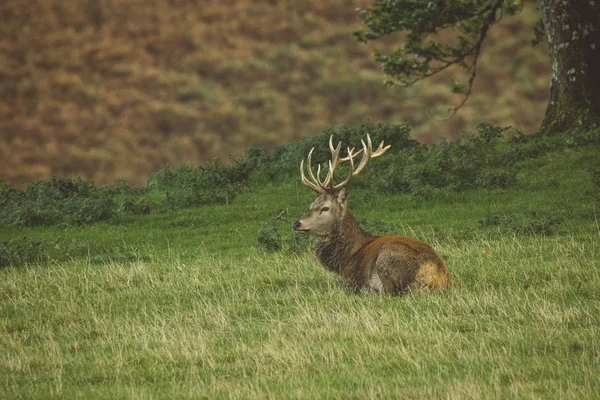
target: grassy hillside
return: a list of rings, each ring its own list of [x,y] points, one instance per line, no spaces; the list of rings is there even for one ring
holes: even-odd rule
[[[161,189],[161,174],[152,178],[149,190],[116,188],[111,193],[122,206],[145,199],[153,207],[146,216],[123,211],[106,222],[91,224],[65,220],[59,226],[35,226],[0,228],[0,334],[0,398],[92,397],[97,398],[316,398],[545,398],[590,399],[598,397],[600,361],[600,232],[597,213],[600,208],[600,167],[597,130],[567,136],[502,139],[489,127],[460,142],[426,148],[425,153],[408,142],[368,165],[370,174],[351,183],[350,210],[371,232],[404,234],[429,241],[450,266],[453,287],[441,293],[407,295],[399,297],[351,294],[337,287],[337,277],[323,270],[310,252],[310,241],[293,236],[289,225],[305,211],[314,196],[281,166],[273,184],[264,177],[270,159],[254,157],[246,186],[228,203],[179,208],[177,182],[207,182],[207,176],[225,176],[230,167],[195,170],[179,166],[171,171],[168,190]],[[373,190],[389,162],[397,166],[399,191]],[[465,163],[452,164],[474,148],[483,148],[485,164],[475,176]],[[496,163],[511,160],[514,179],[498,180]],[[277,153],[290,155],[321,136],[290,145]],[[53,193],[58,186],[82,194],[61,181],[35,189]],[[452,182],[456,175],[472,185],[463,188]],[[420,177],[408,181],[402,170]]]
[[[367,120],[390,123],[411,123],[415,137],[430,141],[442,136],[455,137],[465,128],[472,129],[481,121],[513,125],[526,132],[534,132],[542,118],[548,94],[549,70],[544,49],[530,47],[531,27],[537,16],[533,5],[528,4],[521,17],[506,19],[487,38],[472,98],[455,119],[440,121],[445,109],[460,100],[449,94],[450,75],[441,76],[410,89],[382,88],[383,75],[372,59],[373,48],[356,43],[350,33],[360,26],[355,10],[369,2],[273,1],[142,1],[110,0],[106,1],[54,0],[37,1],[26,7],[19,0],[3,0],[0,7],[0,178],[16,184],[57,175],[81,176],[100,184],[124,179],[141,185],[164,164],[182,160],[201,162],[215,157],[240,156],[249,144],[273,145],[290,141],[332,125],[361,123]]]

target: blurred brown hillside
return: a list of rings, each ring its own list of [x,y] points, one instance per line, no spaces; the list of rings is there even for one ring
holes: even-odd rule
[[[180,160],[203,161],[214,157],[241,156],[248,145],[259,144],[270,147],[334,125],[366,122],[411,123],[414,136],[430,142],[441,136],[454,137],[484,121],[516,126],[525,132],[533,132],[542,119],[548,97],[549,71],[545,47],[531,48],[532,25],[537,19],[536,11],[529,3],[521,16],[504,20],[486,40],[473,94],[465,107],[450,121],[441,121],[446,109],[461,99],[450,95],[450,76],[441,76],[408,89],[382,87],[383,75],[371,56],[374,48],[356,43],[350,34],[361,25],[355,9],[367,5],[368,1],[172,0],[1,0],[0,13],[0,178],[16,184],[57,175],[80,175],[97,183],[111,183],[123,178],[133,183],[145,183],[149,176],[165,164]]]

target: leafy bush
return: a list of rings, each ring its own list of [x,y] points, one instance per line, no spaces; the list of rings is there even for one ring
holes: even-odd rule
[[[197,165],[185,162],[181,162],[166,166],[153,175],[146,186],[150,188],[165,192],[163,199],[163,206],[168,209],[188,207],[206,204],[226,204],[233,200],[247,183],[250,171],[249,163],[240,161],[232,161],[230,165],[225,165],[216,159]]]
[[[135,215],[150,214],[152,208],[149,202],[144,199],[136,199],[131,197],[127,197],[121,201],[118,210],[118,214],[128,214]]]
[[[250,170],[254,176],[259,177],[264,180],[272,180],[276,178],[279,173],[279,171],[273,159],[266,151],[265,147],[255,146],[251,146],[245,151],[246,161]]]
[[[220,189],[228,186],[241,185],[245,184],[248,178],[249,170],[247,162],[234,160],[229,165],[225,165],[217,159],[197,165],[186,162],[179,162],[172,165],[169,165],[155,173],[148,182],[148,187],[162,189],[185,188],[192,186],[208,190],[215,189]]]
[[[5,241],[0,241],[0,268],[15,265],[21,265],[38,261],[42,258],[43,250],[42,243],[35,241],[28,240],[27,238],[18,238]]]
[[[328,144],[329,136],[333,133],[335,142],[340,141],[352,147],[361,148],[361,142],[369,132],[375,146],[382,140],[393,147],[377,161],[378,167],[374,169],[366,169],[360,177],[353,181],[353,186],[367,188],[386,193],[408,193],[421,198],[430,198],[439,189],[448,189],[456,191],[480,188],[506,188],[515,182],[516,172],[514,167],[515,157],[510,155],[514,150],[503,137],[508,128],[494,126],[490,124],[481,124],[475,134],[468,134],[453,142],[445,141],[436,145],[422,145],[410,138],[410,129],[408,125],[390,125],[366,123],[358,126],[345,126],[327,129],[321,133],[305,137],[297,143],[276,147],[270,157],[261,154],[261,162],[262,168],[270,162],[275,164],[279,169],[280,173],[297,174],[299,165],[313,147],[313,163],[325,165],[330,156]]]
[[[262,147],[251,147],[246,150],[246,159],[224,164],[216,159],[199,165],[183,162],[169,165],[155,173],[144,187],[135,187],[123,182],[111,186],[95,187],[92,182],[62,177],[31,183],[26,190],[21,191],[8,184],[0,182],[0,223],[10,226],[56,225],[61,226],[79,225],[114,220],[122,215],[146,214],[156,210],[168,210],[210,204],[228,204],[248,185],[250,177],[258,181],[297,178],[299,165],[313,147],[313,167],[320,163],[325,168],[330,157],[329,138],[333,134],[335,145],[340,141],[347,147],[362,148],[361,141],[369,134],[375,146],[382,141],[393,146],[385,155],[378,159],[376,168],[367,168],[352,184],[353,188],[367,188],[373,193],[407,193],[419,198],[443,198],[454,192],[479,188],[504,189],[515,183],[519,163],[557,149],[581,146],[597,146],[600,142],[600,127],[551,136],[538,134],[526,137],[518,132],[508,135],[508,128],[484,124],[478,126],[477,131],[452,142],[445,141],[435,145],[422,145],[410,137],[410,126],[377,124],[368,122],[360,125],[333,127],[316,134],[303,137],[299,142],[276,146],[270,154]],[[290,240],[280,235],[277,223],[272,221],[265,226],[260,240],[269,248]],[[592,164],[587,172],[595,185],[600,188],[599,168]],[[339,171],[342,176],[347,170],[347,166],[341,166]],[[547,221],[537,229],[543,231]],[[497,222],[504,226],[509,222]]]
[[[379,172],[369,172],[371,180],[375,182],[375,187],[386,192],[405,192],[421,198],[430,198],[437,189],[447,188],[457,191],[480,188],[506,188],[515,181],[516,173],[513,164],[508,161],[507,153],[511,151],[509,146],[503,146],[504,142],[502,135],[507,128],[495,127],[488,124],[481,124],[474,135],[467,135],[453,142],[444,141],[436,145],[423,145],[402,150],[384,160],[380,161]]]
[[[159,170],[150,180],[146,187],[129,186],[125,181],[112,186],[95,187],[92,182],[64,177],[56,177],[30,184],[23,192],[7,184],[0,185],[0,223],[9,226],[36,226],[40,225],[69,226],[116,220],[120,215],[135,214],[148,214],[154,209],[174,209],[212,203],[223,204],[231,202],[247,183],[250,170],[246,162],[234,161],[227,166],[216,160],[198,165],[187,163],[178,163]],[[153,190],[164,193],[159,203],[152,202],[147,195]]]
[[[508,141],[511,147],[511,151],[509,155],[511,162],[516,162],[537,157],[546,153],[566,148],[589,146],[596,146],[600,145],[600,126],[592,126],[587,129],[576,129],[572,131],[553,135],[549,135],[539,132],[533,135],[527,136],[520,134],[513,137]]]
[[[280,211],[277,216],[272,217],[266,220],[257,235],[257,241],[260,247],[267,251],[291,251],[296,252],[307,248],[309,240],[306,235],[300,235],[293,231],[291,227],[292,223],[286,218],[289,214],[285,211]]]
[[[150,189],[146,186],[131,185],[126,181],[120,181],[115,184],[102,186],[102,188],[107,191],[114,196],[126,196],[139,197],[147,193]]]
[[[579,129],[574,131],[570,133],[570,143],[576,146],[599,145],[600,143],[600,126],[595,125],[588,129]]]
[[[406,125],[397,125],[375,124],[371,122],[355,126],[343,126],[325,129],[322,133],[305,136],[298,142],[275,147],[270,158],[270,162],[275,164],[280,174],[293,175],[297,174],[301,161],[306,158],[310,150],[314,147],[312,158],[314,166],[321,164],[325,165],[330,158],[329,139],[332,134],[335,146],[340,140],[344,146],[353,147],[358,149],[362,148],[361,140],[365,140],[368,133],[375,145],[382,141],[391,145],[394,151],[419,146],[418,142],[410,138],[410,127]]]
[[[40,181],[29,185],[26,190],[20,191],[11,186],[3,186],[0,190],[0,222],[6,225],[19,226],[54,225],[63,226],[89,224],[95,222],[110,220],[114,215],[115,203],[108,190],[95,187],[92,182],[87,182],[80,179],[73,179],[65,177],[55,177],[48,180]]]

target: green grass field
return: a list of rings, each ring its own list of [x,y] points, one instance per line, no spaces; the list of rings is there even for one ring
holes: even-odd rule
[[[447,262],[452,274],[452,288],[440,293],[397,296],[356,295],[337,288],[337,277],[323,270],[311,253],[308,239],[296,243],[289,226],[306,209],[314,195],[293,180],[264,185],[253,183],[229,205],[214,205],[126,218],[117,223],[72,227],[0,228],[0,239],[41,243],[52,251],[38,263],[0,268],[0,398],[310,398],[573,398],[599,398],[600,392],[600,267],[599,188],[588,172],[598,167],[597,147],[558,150],[520,163],[516,184],[505,190],[478,190],[442,193],[430,200],[351,189],[350,210],[369,230],[415,236],[430,242]],[[283,244],[282,251],[266,252],[257,237],[269,225]]]

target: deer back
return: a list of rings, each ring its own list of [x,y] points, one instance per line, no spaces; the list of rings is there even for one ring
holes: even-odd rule
[[[343,285],[357,289],[368,289],[388,293],[400,293],[408,291],[427,289],[434,290],[446,287],[449,282],[449,274],[446,265],[431,246],[417,239],[403,236],[384,236],[380,237],[374,237],[351,257],[342,269]]]

